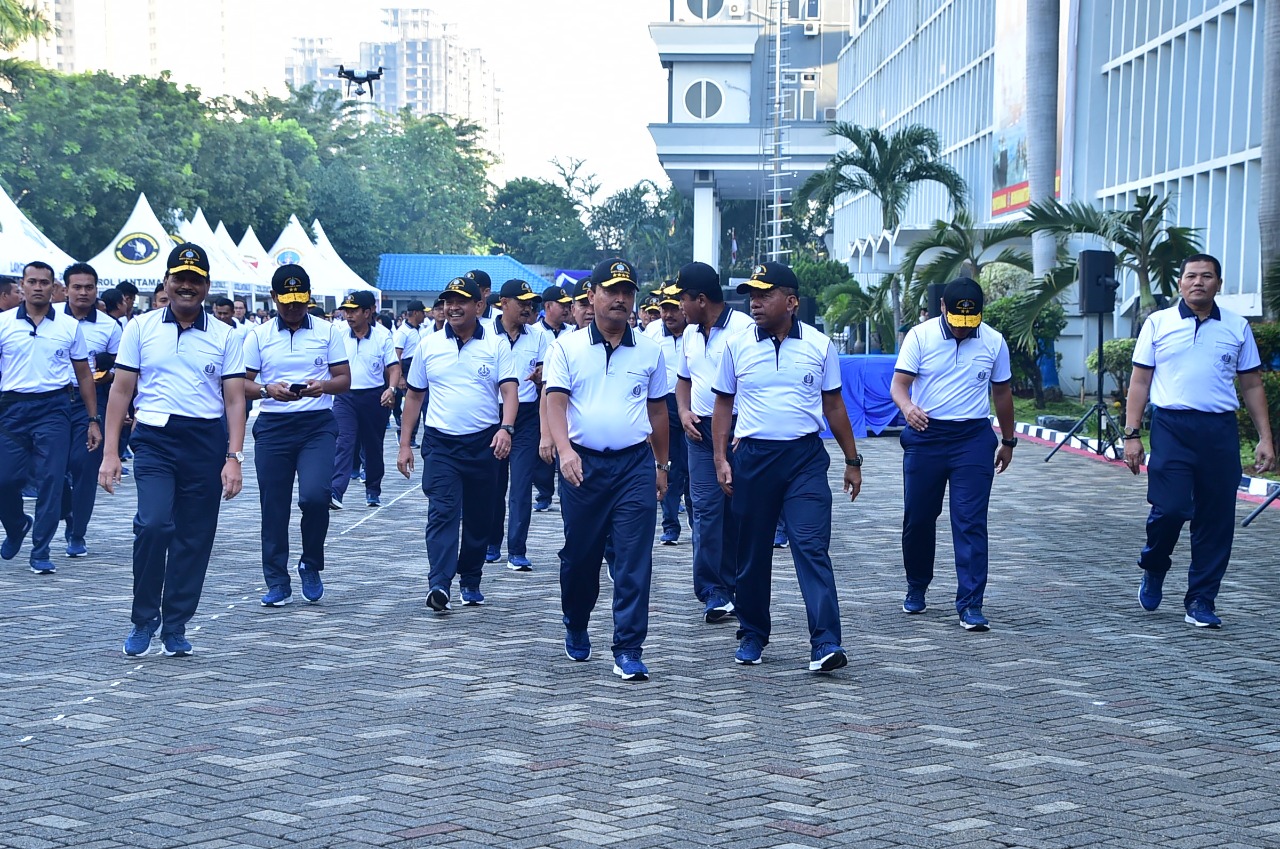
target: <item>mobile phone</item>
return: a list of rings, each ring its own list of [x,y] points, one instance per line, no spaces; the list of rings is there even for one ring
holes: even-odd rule
[[[307,384],[303,383],[294,383],[289,386],[289,391],[295,395],[299,395],[307,388]]]

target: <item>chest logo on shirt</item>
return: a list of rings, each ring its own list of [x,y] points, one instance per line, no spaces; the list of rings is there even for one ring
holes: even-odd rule
[[[491,373],[490,367],[486,364],[481,364],[477,369],[477,373],[479,377],[484,378],[488,378]]]
[[[205,374],[212,377],[216,373],[217,369],[216,364],[211,362],[206,365],[203,370]]]
[[[631,396],[635,398],[639,398],[643,392],[643,388],[641,384],[636,384],[631,391]]]
[[[314,366],[324,366],[324,357],[318,355],[314,360]]]
[[[803,378],[803,382],[805,386],[813,386],[815,379],[813,373],[806,373]]]
[[[979,383],[987,380],[989,373],[985,370],[980,370],[977,374],[976,379]]]
[[[66,360],[67,353],[65,349],[59,348],[54,353],[55,359],[62,360]]]

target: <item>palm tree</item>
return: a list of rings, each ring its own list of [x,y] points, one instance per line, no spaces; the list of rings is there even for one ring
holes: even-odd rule
[[[941,148],[937,132],[921,125],[909,125],[888,136],[878,128],[839,122],[830,127],[829,134],[839,136],[849,142],[849,147],[835,155],[824,169],[810,176],[796,191],[795,199],[798,204],[813,204],[815,216],[824,217],[841,194],[869,194],[880,200],[883,230],[891,233],[897,230],[913,193],[921,182],[935,182],[944,187],[956,211],[963,207],[967,190],[964,180],[952,166],[938,159]],[[894,327],[902,327],[902,310],[899,278],[896,274],[890,282]]]
[[[12,51],[30,39],[43,37],[51,33],[53,28],[49,22],[35,6],[26,6],[16,0],[0,0],[0,51]]]
[[[1033,204],[1027,208],[1023,225],[1029,234],[1039,231],[1051,233],[1061,242],[1073,234],[1094,235],[1110,243],[1117,255],[1117,267],[1133,273],[1137,277],[1139,298],[1138,325],[1156,308],[1154,283],[1165,297],[1172,297],[1176,289],[1179,266],[1184,258],[1201,251],[1201,244],[1196,229],[1171,225],[1166,220],[1171,198],[1139,195],[1132,209],[1102,210],[1082,202],[1063,203],[1052,199]],[[1029,340],[1034,321],[1041,308],[1073,285],[1076,279],[1075,261],[1071,260],[1055,268],[1030,286],[1013,324],[1016,335]]]
[[[978,280],[984,266],[993,262],[1007,264],[1028,272],[1032,271],[1032,257],[1024,250],[1006,245],[1010,241],[1025,241],[1026,233],[1021,222],[1007,223],[983,229],[976,228],[968,210],[960,209],[951,222],[938,220],[933,223],[928,235],[912,243],[904,253],[899,265],[899,274],[909,283],[904,299],[904,308],[917,309],[923,301],[925,292],[930,284],[945,283],[963,275]]]
[[[1261,267],[1264,272],[1263,287],[1263,304],[1268,316],[1273,318],[1280,314],[1280,62],[1273,59],[1280,48],[1280,15],[1275,3],[1268,6],[1263,29],[1264,55],[1261,85],[1262,114],[1260,202],[1258,211],[1261,251]]]

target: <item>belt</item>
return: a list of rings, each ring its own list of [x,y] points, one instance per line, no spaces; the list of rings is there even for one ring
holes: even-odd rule
[[[619,456],[636,450],[643,447],[647,447],[647,441],[642,441],[631,446],[620,449],[605,449],[601,450],[593,449],[574,443],[570,443],[575,452],[588,456],[595,457],[610,457]]]
[[[14,391],[0,392],[0,403],[7,405],[14,403],[30,402],[50,399],[62,395],[69,395],[70,387],[61,387],[57,389],[47,391],[30,393]]]

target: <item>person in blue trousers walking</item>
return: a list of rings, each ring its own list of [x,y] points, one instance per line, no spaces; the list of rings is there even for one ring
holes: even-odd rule
[[[377,300],[371,291],[357,291],[348,294],[342,305],[348,330],[342,334],[351,375],[351,387],[348,392],[335,396],[333,409],[338,431],[333,467],[330,507],[341,506],[352,477],[351,470],[358,457],[363,456],[366,507],[381,507],[381,487],[384,475],[383,449],[391,410],[400,376],[400,368],[391,333],[373,318]]]

